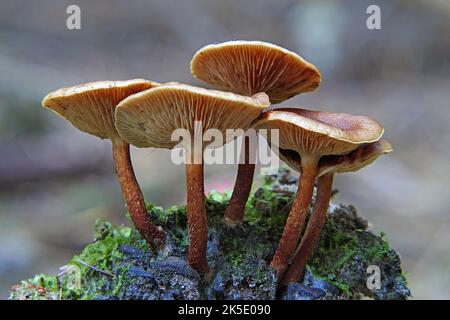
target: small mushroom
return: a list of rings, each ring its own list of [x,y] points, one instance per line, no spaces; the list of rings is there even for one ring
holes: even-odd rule
[[[326,219],[327,212],[331,195],[333,178],[335,173],[354,172],[370,164],[380,156],[389,153],[393,151],[391,144],[386,139],[359,146],[356,150],[344,155],[332,156],[325,156],[320,159],[316,198],[311,216],[308,222],[306,229],[290,265],[282,282],[283,285],[297,281],[302,274],[309,258],[313,252],[315,245],[320,237],[321,232]],[[280,158],[286,161],[290,166],[296,170],[300,170],[300,157],[294,157],[291,155],[285,158],[280,151]]]
[[[279,103],[301,93],[315,90],[319,86],[321,79],[320,73],[316,67],[305,60],[295,53],[273,44],[259,41],[239,41],[230,41],[218,44],[207,45],[196,52],[191,61],[191,71],[192,75],[220,89],[250,96],[262,91],[268,94],[271,103]],[[234,189],[228,206],[225,213],[225,219],[229,224],[234,225],[242,222],[246,205],[251,189],[255,168],[255,163],[250,163],[249,144],[245,139],[243,149],[245,155],[244,162],[239,164]]]
[[[375,121],[367,117],[338,113],[319,112],[293,108],[283,108],[264,112],[255,123],[255,127],[269,129],[268,136],[270,141],[270,129],[277,129],[279,133],[279,145],[280,151],[289,150],[300,155],[301,173],[298,190],[290,211],[283,233],[271,264],[277,270],[278,278],[281,279],[297,246],[312,196],[315,179],[319,172],[319,161],[322,156],[347,154],[361,145],[379,140],[383,133],[383,128]]]
[[[151,147],[172,149],[180,143],[171,139],[172,133],[177,129],[186,129],[192,139],[189,144],[183,146],[186,152],[187,202],[187,211],[190,243],[188,260],[190,265],[201,273],[206,273],[209,269],[206,257],[206,250],[208,233],[205,207],[204,202],[204,180],[203,157],[204,147],[202,143],[200,148],[196,148],[198,133],[202,137],[204,132],[209,129],[218,129],[227,138],[226,129],[241,129],[246,130],[263,109],[269,105],[269,100],[265,94],[254,97],[248,97],[181,84],[168,84],[144,91],[128,97],[119,104],[116,110],[116,126],[120,135],[128,142],[138,147]],[[197,132],[196,122],[200,122],[202,132]]]
[[[143,195],[135,176],[130,158],[129,145],[117,133],[114,123],[114,113],[117,103],[130,95],[159,85],[160,84],[142,79],[135,79],[126,81],[103,81],[88,83],[66,88],[62,88],[48,94],[43,100],[42,105],[50,109],[72,123],[73,126],[82,131],[103,139],[110,139],[112,143],[112,150],[116,173],[132,220],[136,228],[151,246],[154,249],[165,242],[165,232],[153,223],[146,209]]]

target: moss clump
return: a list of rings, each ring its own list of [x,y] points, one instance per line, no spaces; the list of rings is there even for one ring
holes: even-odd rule
[[[366,248],[364,254],[363,253],[363,258],[368,261],[371,261],[372,264],[376,264],[383,261],[389,253],[391,249],[387,240],[384,232],[380,232],[380,233],[379,237],[380,241],[374,241],[370,247]]]
[[[288,206],[291,202],[291,196],[288,194],[274,192],[270,184],[265,183],[262,187],[258,189],[247,203],[245,212],[244,221],[254,228],[260,233],[270,233],[278,235],[282,233],[287,216],[286,215],[289,210]]]
[[[79,262],[81,261],[109,273],[113,272],[112,267],[113,261],[122,257],[121,253],[118,249],[121,244],[129,242],[132,234],[132,229],[128,227],[117,227],[108,222],[103,219],[97,219],[95,226],[95,233],[94,242],[87,245],[79,255],[74,256],[70,263],[79,266],[83,277],[90,268]]]
[[[31,278],[23,281],[19,284],[14,286],[11,290],[10,299],[17,300],[56,300],[58,296],[58,281],[56,276],[45,275],[43,274],[39,274]]]
[[[76,266],[79,270],[79,274],[81,278],[80,286],[75,288],[66,294],[61,295],[63,299],[79,299],[84,300],[91,299],[99,294],[105,293],[105,291],[113,291],[116,286],[120,284],[121,274],[124,270],[118,270],[113,267],[117,261],[122,260],[122,254],[119,249],[122,244],[128,243],[137,237],[133,233],[133,229],[129,227],[117,227],[108,222],[103,219],[97,219],[95,226],[95,231],[94,242],[86,246],[79,255],[74,256],[70,261],[69,266]],[[140,243],[136,245],[143,246],[141,239],[137,238]]]

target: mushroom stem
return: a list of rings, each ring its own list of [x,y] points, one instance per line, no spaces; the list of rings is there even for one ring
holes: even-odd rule
[[[250,194],[253,181],[254,174],[255,168],[255,163],[250,163],[250,152],[249,139],[246,137],[244,140],[244,150],[245,156],[244,163],[239,163],[238,168],[235,184],[231,198],[229,204],[226,209],[225,214],[225,219],[228,224],[232,225],[236,225],[242,223],[244,216],[245,210],[245,206]]]
[[[157,226],[153,223],[149,214],[146,208],[143,195],[135,176],[130,157],[129,144],[119,138],[117,138],[112,140],[113,160],[114,158],[115,169],[125,201],[133,223],[138,231],[154,250],[164,244],[165,240],[165,233],[161,227]]]
[[[299,184],[298,189],[284,228],[283,233],[279,242],[278,247],[271,262],[271,266],[276,269],[278,277],[281,280],[285,272],[289,262],[294,253],[299,241],[302,229],[307,215],[307,211],[310,204],[313,192],[315,179],[317,174],[318,160],[313,158],[302,156],[302,171]]]
[[[208,235],[208,231],[204,198],[204,171],[203,162],[199,164],[196,164],[193,157],[190,152],[186,152],[187,154],[186,174],[187,182],[187,213],[189,236],[190,243],[188,260],[190,265],[199,272],[203,273],[207,273],[209,269],[206,257]]]
[[[332,173],[328,173],[318,178],[317,194],[311,217],[309,220],[306,230],[295,255],[282,281],[282,285],[288,285],[289,283],[298,281],[302,274],[309,258],[313,252],[315,246],[320,237],[321,232],[326,220],[327,212],[332,191],[332,186],[334,174]]]

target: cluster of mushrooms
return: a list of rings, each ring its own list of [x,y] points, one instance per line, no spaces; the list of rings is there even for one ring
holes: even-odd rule
[[[56,90],[45,97],[42,104],[68,120],[78,129],[103,139],[111,139],[116,172],[133,224],[155,251],[165,243],[166,232],[152,221],[146,209],[143,195],[135,176],[131,162],[129,146],[173,149],[178,144],[170,139],[174,129],[187,129],[193,137],[198,134],[193,123],[201,120],[202,130],[217,129],[225,135],[226,129],[277,129],[279,133],[279,157],[300,174],[298,189],[271,265],[276,271],[281,286],[299,280],[324,225],[331,194],[334,173],[355,171],[369,164],[381,155],[393,151],[389,142],[380,139],[384,130],[377,122],[367,117],[294,108],[267,108],[272,104],[277,104],[298,94],[315,90],[320,85],[321,75],[317,68],[292,52],[272,44],[256,41],[230,41],[225,43],[208,45],[196,52],[190,65],[193,76],[214,86],[217,91],[174,82],[159,83],[142,79],[123,81],[99,81]],[[203,275],[209,271],[206,255],[208,232],[205,205],[203,151],[185,145],[187,189],[187,213],[190,246],[188,256],[189,264]],[[245,206],[251,190],[255,166],[249,159],[249,140],[244,145],[246,162],[239,164],[235,186],[223,219],[232,227],[243,222]],[[317,180],[317,196],[308,221],[308,210]]]

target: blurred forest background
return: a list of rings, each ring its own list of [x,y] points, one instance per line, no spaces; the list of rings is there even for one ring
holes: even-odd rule
[[[269,41],[297,52],[322,70],[323,81],[318,91],[298,96],[281,105],[367,115],[379,120],[385,127],[385,137],[394,144],[395,152],[357,173],[337,176],[336,186],[340,191],[336,201],[354,204],[362,215],[371,222],[375,231],[385,231],[392,246],[400,251],[414,298],[450,298],[450,198],[449,194],[450,140],[450,0],[344,0],[314,1],[288,0],[225,1],[207,0],[104,0],[90,1],[46,0],[34,1],[0,0],[0,298],[6,298],[9,288],[20,280],[41,272],[53,273],[92,238],[94,220],[101,216],[118,223],[128,223],[124,217],[124,206],[111,161],[110,143],[75,130],[71,125],[40,106],[42,98],[51,90],[84,82],[142,77],[157,81],[177,81],[206,86],[190,76],[189,63],[194,52],[206,44],[234,39]],[[171,164],[168,151],[133,148],[132,154],[136,172],[147,199],[161,206],[184,203],[185,199],[184,167]],[[206,168],[206,185],[208,190],[227,190],[233,186],[236,166],[215,166]],[[372,3],[381,7],[382,30],[368,30],[366,9]],[[68,30],[66,9],[71,3],[81,6],[81,30]]]

